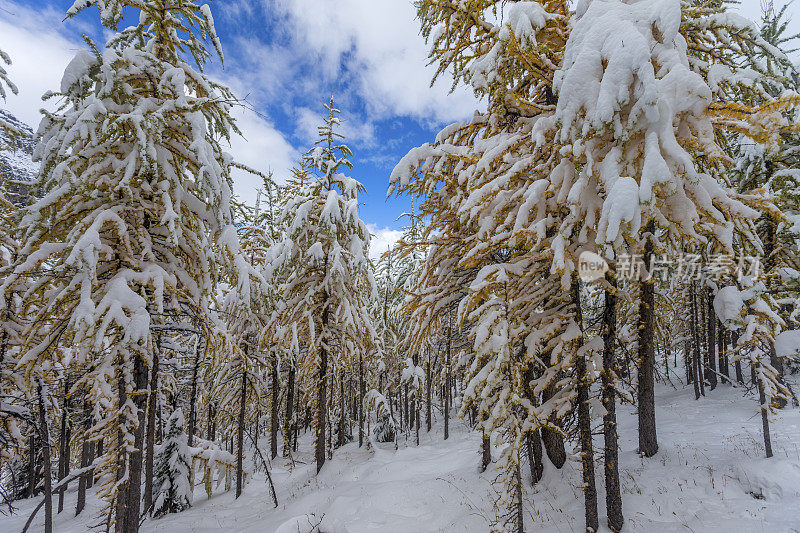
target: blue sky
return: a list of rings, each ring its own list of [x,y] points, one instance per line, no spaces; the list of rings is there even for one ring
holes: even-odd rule
[[[333,91],[342,114],[347,143],[354,152],[352,175],[366,186],[367,194],[361,197],[361,215],[376,236],[371,253],[380,254],[398,235],[403,222],[395,220],[411,205],[407,198],[385,200],[389,174],[395,163],[411,148],[431,140],[443,125],[468,118],[481,104],[463,86],[450,93],[450,80],[444,79],[429,87],[433,70],[426,65],[427,48],[420,34],[411,0],[215,0],[211,5],[225,54],[224,71],[217,60],[207,70],[250,104],[254,110],[237,109],[235,114],[247,140],[235,140],[230,151],[243,162],[260,170],[273,169],[278,180],[284,178],[301,153],[314,143],[323,103]],[[14,63],[8,70],[20,89],[20,96],[10,96],[4,106],[36,128],[42,93],[58,87],[65,66],[78,49],[85,46],[79,37],[84,32],[102,43],[107,36],[100,27],[96,8],[90,8],[74,19],[61,22],[72,0],[0,0],[0,47],[10,54]],[[252,202],[259,179],[240,174],[236,176],[235,191]],[[743,0],[738,10],[750,19],[758,19],[761,0]],[[798,32],[800,19],[791,24]]]
[[[238,159],[260,170],[273,169],[278,180],[284,178],[301,153],[313,144],[323,110],[322,103],[333,92],[344,122],[343,130],[354,153],[352,175],[366,186],[367,194],[361,197],[361,215],[376,236],[372,254],[383,251],[405,222],[395,220],[410,206],[408,198],[385,198],[389,175],[395,163],[411,148],[431,140],[443,125],[470,117],[480,103],[463,87],[450,94],[450,80],[443,80],[430,88],[432,69],[426,66],[426,50],[410,0],[218,0],[210,3],[225,55],[224,70],[216,60],[206,70],[231,88],[255,110],[238,109],[235,114],[248,141],[235,141],[231,150]],[[39,98],[47,89],[56,89],[66,64],[83,44],[79,36],[84,33],[102,43],[108,35],[99,24],[96,8],[90,8],[71,20],[60,21],[73,0],[0,0],[0,47],[11,55],[13,63],[9,73],[20,88],[20,96],[10,97],[4,105],[35,128],[38,121]],[[234,188],[244,199],[254,199],[258,179],[238,174]]]

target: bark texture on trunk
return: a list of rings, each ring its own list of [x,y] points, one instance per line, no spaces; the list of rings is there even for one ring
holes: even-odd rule
[[[597,531],[599,525],[597,495],[594,467],[594,456],[592,438],[589,402],[589,379],[586,362],[585,355],[580,353],[580,344],[575,360],[575,370],[577,382],[577,405],[579,438],[581,449],[582,474],[585,510],[585,525],[586,531]],[[573,300],[576,321],[582,330],[582,316],[580,302],[579,284],[576,277],[572,283]],[[583,344],[583,336],[581,332],[580,343]]]
[[[52,533],[52,514],[53,516],[52,501],[51,462],[51,452],[49,438],[49,431],[43,395],[43,389],[41,381],[37,383],[37,391],[39,414],[39,431],[42,450],[42,466],[44,481],[45,515],[45,533]]]
[[[147,412],[146,445],[145,472],[144,506],[147,513],[153,506],[153,478],[156,419],[158,392],[159,362],[159,358],[161,346],[161,337],[159,333],[156,339],[156,349],[153,355],[152,367],[150,371],[150,377]]]
[[[319,355],[318,384],[316,421],[316,434],[315,455],[317,470],[318,474],[322,468],[326,459],[326,430],[327,396],[327,375],[328,357],[327,348],[325,344],[326,339],[323,339]],[[322,331],[326,332],[328,323],[328,310],[326,306],[322,315]]]
[[[638,343],[639,375],[637,391],[639,446],[639,451],[647,457],[651,457],[657,453],[658,449],[655,414],[654,382],[655,353],[654,348],[655,311],[654,302],[654,279],[649,275],[650,279],[644,280],[640,283],[640,295]],[[650,269],[654,249],[652,239],[654,225],[651,221],[645,230],[648,235],[645,245],[644,261],[646,268]]]
[[[236,473],[236,489],[235,498],[241,497],[243,484],[243,468],[244,446],[244,431],[246,403],[247,385],[247,370],[242,359],[240,394],[240,402],[237,425],[237,435],[238,443]],[[247,341],[245,342],[244,349],[244,356],[247,357],[248,347]]]
[[[609,528],[616,533],[620,532],[624,523],[618,465],[618,444],[615,391],[615,377],[614,372],[615,364],[616,312],[616,295],[610,291],[606,291],[605,295],[603,319],[603,340],[604,344],[602,382],[602,402],[606,413],[603,418],[604,446],[604,468],[606,491],[606,508]],[[607,280],[616,288],[614,277],[608,276]]]

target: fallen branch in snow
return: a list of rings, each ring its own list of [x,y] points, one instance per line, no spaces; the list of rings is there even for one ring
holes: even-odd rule
[[[278,502],[274,485],[272,480],[268,462],[265,459],[258,446],[257,442],[249,431],[245,431],[245,434],[247,434],[253,444],[255,449],[262,461],[270,488],[271,493],[274,503],[275,508],[279,507],[278,506]]]
[[[64,478],[51,488],[50,496],[57,494],[57,493],[61,487],[78,478],[87,472],[92,470],[96,466],[93,464],[86,467],[74,471],[72,476],[68,478]],[[47,495],[34,509],[25,524],[21,532],[22,533],[26,533],[37,513],[46,502]]]

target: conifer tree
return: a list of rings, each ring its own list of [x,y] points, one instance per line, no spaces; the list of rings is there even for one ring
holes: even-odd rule
[[[326,427],[328,423],[328,406],[334,395],[328,384],[362,354],[371,354],[376,335],[368,311],[368,299],[374,295],[375,284],[367,254],[370,234],[358,215],[358,193],[364,190],[360,183],[342,173],[342,169],[351,167],[349,147],[338,143],[344,137],[339,133],[340,121],[332,96],[330,102],[324,105],[327,115],[319,129],[319,141],[302,159],[306,171],[290,180],[286,188],[282,215],[286,237],[273,248],[270,270],[282,279],[281,292],[284,297],[274,312],[270,328],[277,342],[289,343],[287,348],[301,355],[298,365],[300,376],[314,392],[314,406],[315,455],[318,473],[326,459]],[[307,343],[304,351],[300,351],[300,342]]]
[[[167,310],[185,307],[207,324],[221,265],[238,274],[235,286],[245,302],[249,296],[249,269],[239,250],[230,202],[230,158],[219,143],[237,131],[229,112],[232,93],[197,70],[209,56],[202,38],[209,37],[221,55],[209,7],[171,0],[139,2],[120,0],[100,4],[102,22],[114,30],[125,6],[139,10],[138,23],[113,36],[102,51],[87,39],[90,50],[79,51],[65,72],[59,93],[64,101],[56,112],[47,112],[39,129],[35,158],[42,162],[38,185],[44,196],[25,211],[22,223],[22,248],[13,273],[2,285],[3,299],[18,278],[39,270],[47,272],[29,293],[28,310],[34,312],[21,365],[29,369],[53,354],[46,349],[53,343],[68,342],[76,351],[71,363],[88,369],[76,386],[88,388],[93,405],[103,406],[96,428],[108,444],[99,467],[104,476],[100,491],[109,506],[116,505],[115,528],[120,531],[138,531],[145,404],[144,390],[155,344],[150,329]],[[90,4],[78,0],[67,13],[72,17]],[[197,69],[185,61],[183,51],[193,56]]]
[[[170,513],[180,512],[191,507],[193,493],[190,480],[191,461],[188,450],[188,437],[185,431],[185,424],[182,412],[179,408],[171,414],[166,424],[164,439],[157,452],[155,463],[155,475],[154,484],[156,488],[156,497],[152,514],[157,517]]]

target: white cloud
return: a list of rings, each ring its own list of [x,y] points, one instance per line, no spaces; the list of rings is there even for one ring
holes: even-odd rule
[[[34,11],[16,4],[0,0],[0,32],[3,50],[11,56],[12,64],[8,69],[9,76],[19,89],[19,95],[9,94],[7,101],[0,104],[20,119],[36,129],[40,119],[39,109],[43,107],[55,108],[55,101],[42,102],[41,97],[46,91],[59,89],[62,73],[78,49],[85,48],[85,44],[62,33],[64,26],[60,23],[61,14],[53,10]],[[284,137],[269,121],[250,110],[238,106],[233,108],[233,115],[245,138],[233,136],[230,150],[235,159],[250,167],[263,172],[274,171],[275,179],[280,181],[285,179],[296,158],[296,151]],[[234,174],[234,191],[245,201],[255,200],[255,189],[261,186],[261,178],[236,170]],[[219,80],[232,86],[240,95],[246,86],[238,80],[223,73]]]
[[[366,223],[371,235],[369,254],[371,259],[376,260],[387,250],[393,247],[396,242],[402,237],[402,231],[386,227],[378,228],[376,224],[370,223]]]
[[[296,46],[303,48],[320,58],[317,66],[320,72],[330,78],[341,76],[344,70],[353,73],[355,88],[368,105],[373,116],[405,115],[440,122],[469,118],[479,103],[467,88],[459,87],[450,95],[450,80],[442,78],[430,88],[434,69],[427,65],[427,46],[419,32],[419,25],[412,2],[392,0],[344,0],[315,2],[313,10],[305,0],[265,0],[268,9],[276,7],[290,17],[289,26],[293,29]]]
[[[272,170],[276,181],[282,184],[288,176],[290,170],[297,158],[297,152],[274,126],[265,119],[257,115],[251,110],[241,107],[234,107],[233,114],[244,137],[232,137],[231,152],[237,161],[256,170],[266,173]],[[237,170],[233,173],[234,183],[234,191],[240,198],[251,203],[255,200],[256,191],[262,184],[261,178],[242,171]]]
[[[65,36],[58,31],[60,24],[53,12],[45,10],[35,12],[19,5],[4,1],[0,5],[0,34],[2,38],[0,45],[11,57],[12,65],[7,69],[11,80],[16,84],[19,90],[19,95],[9,94],[6,102],[0,101],[0,105],[7,109],[24,122],[36,129],[41,117],[39,109],[43,107],[54,109],[55,101],[42,102],[41,97],[45,92],[59,89],[61,77],[67,65],[78,49],[85,48],[84,43]],[[45,32],[43,28],[55,28]]]

